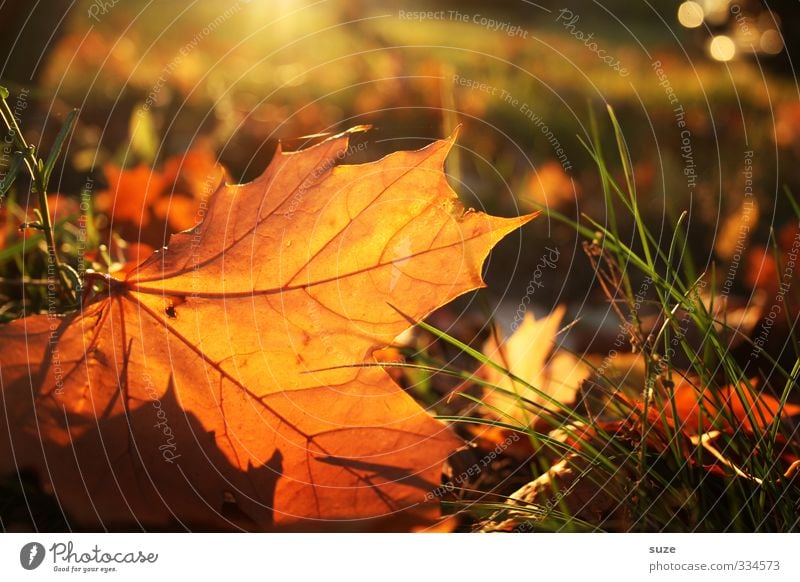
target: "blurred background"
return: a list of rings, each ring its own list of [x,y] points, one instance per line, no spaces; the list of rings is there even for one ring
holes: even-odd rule
[[[58,178],[58,192],[75,197],[90,177],[102,191],[109,182],[109,168],[162,167],[170,157],[194,150],[210,151],[237,181],[251,180],[266,167],[280,139],[288,150],[305,144],[309,135],[372,123],[348,161],[364,162],[401,148],[417,148],[462,128],[446,169],[465,205],[506,216],[532,211],[537,203],[577,220],[584,214],[604,225],[609,217],[595,163],[581,142],[591,140],[593,122],[614,176],[623,179],[606,105],[612,105],[622,126],[648,223],[657,232],[688,210],[689,251],[701,271],[716,263],[721,273],[736,257],[743,219],[749,221],[733,291],[747,295],[760,284],[746,261],[763,266],[770,233],[784,230],[791,214],[783,189],[800,190],[800,107],[797,80],[791,65],[798,49],[785,38],[800,5],[792,1],[760,2],[744,0],[556,2],[502,1],[236,1],[54,0],[0,3],[0,80],[12,90],[11,103],[25,96],[17,113],[33,142],[51,143],[67,111],[76,106],[82,111]],[[488,302],[507,324],[543,258],[555,248],[559,259],[539,273],[532,304],[537,312],[548,312],[561,302],[588,316],[600,294],[591,284],[594,275],[573,230],[544,217],[504,242],[487,265]]]

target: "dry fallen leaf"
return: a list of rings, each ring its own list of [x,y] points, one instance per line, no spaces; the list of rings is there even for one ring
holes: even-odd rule
[[[776,143],[783,147],[787,147],[796,146],[800,137],[800,131],[797,130],[800,125],[800,104],[795,103],[790,101],[782,104],[777,108],[775,127],[775,135]]]
[[[109,183],[109,190],[98,192],[94,199],[99,210],[109,214],[112,220],[112,226],[116,223],[139,225],[144,229],[151,223],[150,208],[168,183],[162,173],[152,169],[142,164],[130,169],[123,169],[109,163],[104,168],[104,172]]]
[[[571,354],[556,348],[556,337],[565,312],[563,305],[544,318],[537,319],[529,312],[525,314],[519,326],[510,337],[498,346],[493,335],[483,345],[482,351],[485,356],[563,405],[569,406],[574,402],[581,383],[589,374],[588,367]],[[542,395],[489,366],[482,366],[481,373],[485,380],[498,388],[484,387],[482,398],[483,404],[478,413],[482,417],[507,423],[511,419],[523,426],[537,427],[546,431],[552,426],[542,411],[554,412],[558,410],[557,406]],[[480,448],[492,449],[500,445],[505,454],[519,460],[530,458],[535,452],[529,439],[519,439],[509,444],[510,430],[502,427],[478,424],[467,427],[476,443]]]
[[[763,289],[769,297],[774,297],[782,286],[790,286],[796,283],[797,277],[797,270],[793,268],[800,245],[800,228],[797,224],[787,223],[778,230],[776,238],[778,254],[780,262],[776,261],[776,253],[771,245],[752,245],[747,251],[745,258],[744,280],[749,286],[756,289]],[[793,293],[788,293],[784,290],[782,296],[793,311],[797,309],[796,301]]]
[[[530,312],[526,313],[520,325],[508,339],[499,346],[493,337],[486,342],[482,351],[487,356],[559,403],[569,405],[574,401],[581,382],[588,376],[589,368],[570,353],[556,349],[556,337],[565,313],[565,307],[561,306],[544,318],[536,319]],[[501,413],[501,417],[506,420],[510,417],[522,423],[533,424],[538,416],[537,410],[557,411],[557,407],[542,395],[521,384],[513,382],[508,376],[492,368],[485,367],[485,377],[488,382],[510,393],[486,388],[485,402]],[[515,394],[534,403],[522,406]]]
[[[104,169],[109,185],[109,189],[96,193],[95,203],[99,211],[109,216],[111,228],[121,233],[125,239],[147,244],[155,248],[162,247],[170,233],[178,232],[195,226],[202,217],[203,204],[214,189],[225,177],[225,170],[217,163],[212,151],[198,147],[183,154],[171,157],[166,161],[162,170],[152,169],[142,164],[130,169],[123,169],[109,163]]]
[[[92,527],[157,527],[347,529],[378,527],[376,521],[407,518],[439,483],[442,463],[460,441],[401,390],[382,369],[351,367],[367,360],[410,325],[453,298],[483,285],[479,271],[488,252],[500,239],[534,217],[498,218],[462,209],[441,168],[454,140],[438,141],[421,150],[396,152],[372,164],[335,166],[348,149],[344,133],[298,153],[277,153],[262,177],[247,185],[221,185],[209,202],[205,221],[190,231],[171,236],[169,246],[120,279],[108,280],[102,299],[67,317],[30,316],[0,328],[0,378],[4,410],[0,440],[0,472],[32,467],[77,522]]]
[[[729,212],[722,222],[714,242],[714,248],[717,255],[724,261],[735,259],[737,266],[748,245],[751,235],[758,225],[759,213],[759,207],[756,199],[749,200],[745,199],[737,208]]]
[[[699,390],[693,386],[699,385],[698,379],[691,381],[685,378],[679,378],[674,388],[676,412],[681,424],[681,429],[687,434],[693,435],[719,428],[735,430],[741,428],[749,432],[763,431],[773,422],[780,407],[780,402],[769,394],[761,393],[755,398],[743,383],[739,391],[730,386],[722,388],[714,393],[710,390]],[[787,403],[781,411],[781,417],[786,418],[800,414],[800,405]],[[669,418],[673,417],[671,406],[667,401],[664,407],[665,415]],[[751,383],[755,386],[758,382],[752,379]]]
[[[561,164],[555,161],[547,161],[529,175],[527,183],[529,193],[528,197],[538,205],[550,208],[557,208],[562,207],[569,202],[576,202],[579,195],[574,182],[564,170]]]

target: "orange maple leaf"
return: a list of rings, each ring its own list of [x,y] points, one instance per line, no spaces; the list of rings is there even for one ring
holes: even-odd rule
[[[106,164],[104,171],[109,182],[109,190],[98,193],[95,200],[99,210],[109,213],[113,220],[147,227],[151,221],[150,208],[167,184],[166,179],[161,172],[156,171],[142,164],[130,169],[123,169],[111,164]]]
[[[534,217],[500,218],[462,209],[441,168],[454,140],[438,141],[417,152],[400,151],[371,164],[335,166],[347,152],[347,135],[341,134],[297,153],[277,153],[262,177],[247,185],[221,185],[210,201],[204,222],[192,230],[172,236],[170,244],[121,279],[106,279],[107,290],[100,300],[67,317],[31,316],[0,328],[1,378],[4,414],[0,431],[0,471],[32,467],[78,522],[96,527],[136,523],[149,527],[363,529],[415,512],[438,484],[443,462],[460,441],[401,390],[381,368],[350,366],[367,361],[409,325],[455,297],[483,285],[479,271],[490,249],[503,237]]]
[[[719,428],[736,430],[740,428],[752,433],[766,430],[774,421],[780,409],[782,419],[800,414],[800,406],[787,402],[782,409],[779,401],[767,393],[758,393],[755,397],[743,382],[739,391],[731,386],[724,387],[715,392],[708,390],[699,390],[693,385],[700,385],[699,381],[680,377],[675,386],[674,393],[675,409],[683,431],[693,435]],[[674,415],[669,402],[664,404],[664,412],[669,419]],[[757,385],[757,380],[751,380],[752,385]]]

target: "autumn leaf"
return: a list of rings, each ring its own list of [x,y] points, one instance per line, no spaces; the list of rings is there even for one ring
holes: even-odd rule
[[[536,427],[546,431],[552,428],[552,422],[545,418],[546,413],[559,411],[554,401],[569,407],[574,401],[582,381],[588,377],[588,368],[573,355],[557,348],[556,339],[565,310],[563,305],[547,316],[537,319],[529,312],[525,314],[520,323],[509,338],[499,344],[494,336],[490,336],[481,349],[484,355],[536,389],[531,388],[488,365],[481,368],[480,373],[490,386],[482,388],[482,403],[479,413],[482,417],[506,423],[513,422],[521,426]],[[529,439],[521,439],[510,444],[508,440],[511,431],[503,427],[478,424],[468,427],[477,445],[488,450],[501,445],[505,454],[520,460],[530,458],[534,452]]]
[[[600,420],[590,425],[575,423],[549,432],[548,439],[568,444],[571,451],[555,462],[542,474],[506,497],[500,509],[479,525],[480,532],[533,530],[532,523],[552,517],[555,512],[564,511],[571,516],[593,524],[603,515],[603,526],[622,532],[630,527],[623,500],[630,495],[629,485],[640,481],[633,463],[623,462],[611,472],[601,463],[593,461],[591,451],[602,450],[607,441],[597,438],[601,431],[614,436],[616,443],[626,445],[633,451],[642,440],[646,441],[648,451],[660,457],[671,447],[679,446],[686,463],[703,471],[703,479],[723,478],[731,474],[759,485],[762,479],[748,474],[739,467],[730,447],[715,447],[714,442],[723,431],[729,434],[742,429],[747,434],[762,434],[775,419],[780,408],[778,400],[766,394],[752,394],[743,384],[741,394],[731,386],[713,390],[696,388],[698,380],[675,375],[674,404],[665,400],[660,407],[652,404],[647,413],[647,433],[643,439],[642,404],[618,392],[615,397],[625,410],[638,412],[617,420]],[[671,516],[680,511],[686,501],[679,490],[659,487],[659,503]],[[774,465],[787,479],[794,474],[796,458],[787,450],[785,439],[778,437],[779,446]],[[782,419],[800,414],[800,406],[788,403],[781,411]],[[666,430],[665,423],[679,428],[674,434]]]
[[[800,414],[800,405],[788,403],[781,409],[779,400],[768,394],[758,392],[756,397],[743,383],[739,391],[732,386],[724,387],[716,391],[698,389],[699,381],[680,377],[674,388],[675,409],[682,429],[687,434],[695,435],[715,429],[723,429],[736,430],[740,428],[751,433],[763,431],[771,425],[780,410],[782,419]],[[670,403],[665,403],[664,412],[668,418],[674,418]],[[757,380],[751,380],[752,385],[757,385]]]
[[[724,261],[730,261],[748,245],[751,231],[755,230],[758,223],[759,213],[758,201],[754,199],[749,200],[745,199],[721,221],[719,232],[714,242],[715,253]],[[736,258],[737,264],[740,259]]]
[[[216,158],[209,149],[197,147],[181,155],[177,155],[168,159],[161,170],[141,164],[129,169],[124,169],[109,163],[103,168],[109,184],[108,189],[97,193],[95,200],[98,210],[109,216],[111,227],[121,233],[125,239],[146,244],[155,248],[162,247],[168,234],[182,231],[195,226],[201,217],[202,207],[213,190],[225,176],[225,170],[216,163]]]
[[[109,183],[109,190],[99,192],[95,198],[99,210],[108,213],[114,221],[147,227],[151,221],[150,208],[168,183],[161,172],[155,171],[143,164],[130,169],[124,169],[112,164],[106,164],[104,172]]]
[[[122,278],[105,280],[107,290],[81,311],[64,317],[30,316],[0,328],[1,372],[4,415],[0,441],[1,471],[32,468],[77,522],[94,527],[181,527],[215,529],[363,529],[368,527],[409,528],[429,492],[439,485],[442,463],[460,442],[407,395],[378,367],[358,367],[416,320],[459,295],[483,285],[480,269],[492,245],[534,216],[507,219],[463,209],[441,169],[454,140],[438,141],[419,151],[400,151],[368,165],[336,165],[347,153],[348,136],[344,133],[297,153],[278,152],[262,177],[246,185],[220,185],[208,204],[203,224],[171,237],[169,245]]]
[[[744,274],[745,282],[752,288],[765,290],[769,297],[774,297],[782,286],[792,285],[797,279],[796,271],[793,267],[800,247],[800,229],[796,224],[788,223],[779,229],[776,236],[777,249],[767,246],[757,244],[750,246],[745,255],[745,265]],[[793,293],[785,294],[785,298],[793,312],[797,307]]]
[[[508,339],[499,345],[492,336],[483,347],[484,355],[506,368],[514,375],[535,387],[540,393],[514,381],[509,376],[487,366],[484,371],[486,379],[489,383],[503,390],[490,389],[486,390],[485,401],[505,420],[512,418],[523,424],[533,424],[541,410],[557,411],[558,407],[541,393],[564,405],[569,405],[574,401],[581,383],[588,375],[589,369],[570,353],[556,349],[556,339],[565,311],[565,306],[561,306],[548,316],[537,319],[530,312],[526,313],[520,325]],[[533,404],[525,404],[513,395],[517,395]]]
[[[527,179],[527,184],[529,193],[527,197],[539,207],[556,208],[564,206],[567,202],[575,202],[579,195],[575,185],[563,168],[561,164],[555,161],[548,161],[534,171],[531,172]]]

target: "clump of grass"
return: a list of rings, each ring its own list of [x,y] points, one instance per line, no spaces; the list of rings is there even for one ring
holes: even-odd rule
[[[468,414],[440,416],[446,422],[488,426],[528,438],[535,452],[530,464],[532,482],[511,495],[462,490],[471,500],[449,501],[452,509],[470,513],[482,530],[553,531],[692,531],[785,532],[797,530],[800,519],[800,490],[796,478],[800,449],[795,426],[782,414],[800,374],[795,326],[797,314],[788,317],[795,364],[787,371],[771,353],[758,353],[771,367],[766,371],[741,362],[729,349],[730,335],[743,335],[713,314],[722,295],[714,288],[713,271],[698,272],[687,250],[686,213],[681,214],[672,228],[668,246],[662,246],[642,220],[630,158],[618,120],[609,107],[624,184],[617,183],[604,157],[594,119],[592,143],[583,143],[597,166],[608,211],[607,226],[585,216],[581,224],[544,207],[551,217],[572,226],[586,241],[584,245],[597,277],[627,331],[629,344],[645,372],[641,386],[626,386],[595,367],[592,381],[583,385],[584,398],[580,407],[568,407],[451,335],[424,323],[420,327],[482,364],[506,374],[521,390],[509,391],[486,383],[474,374],[423,357],[408,366],[502,393],[538,420],[533,427],[508,416],[488,418]],[[679,420],[676,384],[688,383],[703,397],[698,399],[699,426],[686,427]],[[646,281],[646,304],[657,316],[657,326],[645,332],[639,320],[642,281]],[[615,205],[630,216],[635,228],[633,237],[623,238],[618,230]],[[730,389],[742,403],[753,403],[736,414],[724,399]],[[768,385],[777,393],[778,410],[767,408],[762,397]],[[538,459],[555,459],[561,460],[557,471],[543,472]],[[544,398],[551,406],[545,407],[520,396],[526,389]],[[459,395],[482,407],[489,405],[479,397],[462,390]],[[686,336],[689,325],[700,338],[699,344]],[[687,364],[676,364],[678,353]]]
[[[49,206],[48,195],[51,178],[65,142],[71,133],[77,119],[78,110],[72,110],[67,116],[47,157],[41,157],[35,145],[27,141],[8,102],[9,91],[0,85],[0,121],[6,132],[6,143],[13,144],[9,166],[0,184],[0,195],[5,211],[10,214],[8,226],[14,222],[11,218],[21,218],[20,231],[34,232],[33,236],[23,237],[4,248],[0,248],[0,292],[5,300],[2,306],[2,321],[32,312],[47,311],[57,314],[76,307],[80,300],[82,282],[80,275],[69,263],[63,261],[57,240],[70,221],[62,220],[53,225]],[[14,190],[25,173],[29,179],[31,192],[37,196],[39,206],[33,209],[34,220],[28,220],[25,211],[16,203]]]

